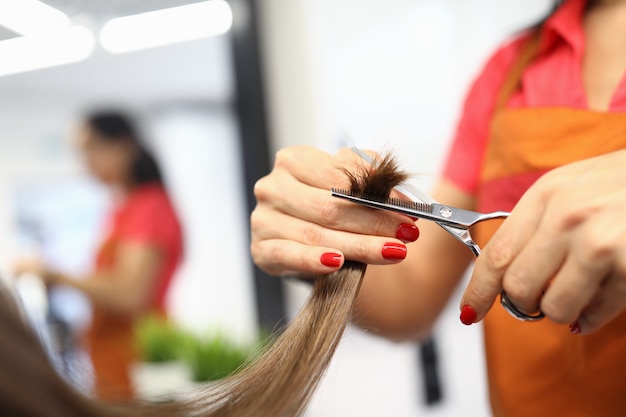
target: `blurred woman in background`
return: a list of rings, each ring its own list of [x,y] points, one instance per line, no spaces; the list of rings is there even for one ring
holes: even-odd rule
[[[182,232],[177,215],[164,186],[160,170],[155,159],[142,143],[135,127],[127,115],[117,112],[99,112],[87,116],[78,131],[77,143],[91,174],[110,188],[117,203],[109,219],[109,229],[105,235],[95,259],[95,268],[88,277],[73,277],[50,269],[38,261],[26,260],[19,262],[16,268],[17,274],[31,272],[40,275],[48,285],[66,285],[81,291],[89,298],[93,306],[93,319],[86,336],[87,348],[92,361],[95,375],[95,391],[99,398],[110,401],[128,401],[134,396],[129,369],[136,359],[133,330],[135,321],[139,316],[153,312],[165,314],[165,297],[183,252]]]

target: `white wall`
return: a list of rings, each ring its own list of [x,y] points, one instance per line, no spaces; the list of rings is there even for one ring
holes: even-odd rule
[[[294,144],[309,144],[331,151],[348,144],[342,137],[347,134],[358,146],[379,150],[387,148],[394,150],[408,170],[419,173],[418,186],[428,190],[437,175],[453,132],[466,88],[490,52],[506,37],[538,19],[549,7],[549,0],[393,0],[262,0],[263,42],[274,145],[276,149]],[[445,401],[437,407],[428,409],[422,405],[416,348],[414,344],[393,344],[351,328],[340,346],[327,375],[309,407],[307,416],[459,416],[489,416],[480,326],[464,327],[458,321],[459,294],[455,295],[440,319],[435,332],[439,346]],[[300,287],[289,285],[292,314],[307,293]]]
[[[203,106],[176,106],[155,111],[149,117],[152,134],[152,143],[157,154],[163,162],[163,167],[183,224],[186,244],[185,261],[179,271],[169,298],[169,307],[173,317],[200,332],[205,332],[209,329],[222,329],[237,340],[252,340],[257,331],[251,267],[248,254],[248,241],[247,208],[243,186],[244,182],[235,117],[227,108],[214,108]]]

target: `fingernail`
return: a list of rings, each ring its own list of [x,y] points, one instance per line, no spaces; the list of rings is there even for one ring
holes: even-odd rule
[[[330,267],[336,267],[340,266],[341,262],[341,255],[337,253],[328,252],[321,255],[320,260],[323,265]]]
[[[396,232],[396,238],[403,241],[408,242],[413,242],[417,240],[419,236],[419,229],[415,225],[411,224],[403,224],[398,225]]]
[[[470,325],[474,323],[477,317],[477,313],[476,312],[470,305],[466,304],[461,308],[460,317],[460,321],[465,325]]]
[[[581,328],[579,323],[578,322],[577,320],[569,325],[569,329],[571,333],[576,335],[581,333]]]
[[[382,255],[385,259],[394,260],[400,260],[405,259],[407,253],[407,249],[405,245],[391,242],[385,244],[382,249]]]

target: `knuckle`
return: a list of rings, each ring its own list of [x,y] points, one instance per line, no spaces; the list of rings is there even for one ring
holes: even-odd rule
[[[275,168],[282,167],[286,167],[290,166],[292,161],[294,152],[292,148],[283,148],[276,152],[275,157],[274,166]]]
[[[485,260],[486,266],[492,270],[502,272],[510,265],[513,255],[510,242],[503,238],[494,236],[494,237],[485,248],[485,249],[482,255]]]
[[[262,202],[267,201],[270,197],[270,190],[268,182],[268,177],[263,177],[255,182],[253,189],[254,195],[257,201]]]
[[[325,229],[321,226],[313,223],[310,223],[303,227],[302,234],[301,233],[303,243],[310,245],[319,245],[322,241],[325,233]]]
[[[355,248],[356,250],[356,254],[357,258],[363,260],[370,259],[372,258],[371,254],[372,250],[372,247],[370,243],[367,239],[359,239],[357,244]]]
[[[565,212],[561,214],[560,218],[557,216],[557,228],[562,231],[568,231],[580,225],[585,221],[589,214],[586,209],[574,207],[570,206]],[[562,204],[558,206],[563,207]]]
[[[339,203],[330,198],[321,198],[313,203],[316,211],[321,221],[325,224],[332,228],[338,227],[341,217],[341,210]]]
[[[584,245],[585,249],[580,255],[580,261],[585,265],[592,265],[599,260],[611,255],[615,247],[615,243],[611,238],[610,233],[603,229],[602,230],[592,227],[586,227],[583,232],[581,237],[581,241]]]
[[[362,261],[370,261],[375,258],[372,255],[373,248],[371,242],[366,238],[361,238],[351,243],[350,252],[350,257],[355,260]]]
[[[371,224],[371,233],[375,235],[380,235],[378,236],[386,235],[386,233],[390,227],[390,221],[388,217],[382,212],[378,211]]]
[[[271,254],[269,254],[270,257],[267,256],[267,252],[259,242],[252,242],[250,245],[250,250],[252,259],[255,265],[267,273],[271,275],[276,275],[280,273],[280,269],[272,262],[267,262],[267,259],[273,259]]]
[[[356,154],[349,148],[345,147],[344,147],[340,149],[335,153],[335,158],[342,160],[348,160],[355,159]]]
[[[275,155],[274,166],[276,168],[284,168],[288,170],[292,167],[299,162],[299,157],[300,159],[303,152],[307,147],[303,146],[292,146],[278,150]]]
[[[338,168],[340,167],[334,167],[328,171],[328,180],[334,187],[343,188],[350,188],[350,181],[349,176],[347,172],[355,173],[355,169],[351,169],[344,167]]]
[[[553,299],[542,300],[540,304],[541,310],[546,316],[548,318],[552,321],[559,324],[567,324],[572,322],[577,319],[577,314],[573,312],[569,309],[564,306],[563,303]]]
[[[523,272],[514,271],[508,272],[503,281],[503,288],[512,300],[517,303],[526,305],[532,303],[534,300],[534,295],[531,289],[524,279],[525,276]]]

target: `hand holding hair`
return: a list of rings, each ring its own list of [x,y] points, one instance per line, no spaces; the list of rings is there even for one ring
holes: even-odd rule
[[[330,187],[349,188],[351,183],[343,171],[360,172],[364,169],[363,163],[352,151],[346,149],[333,156],[310,147],[301,146],[284,149],[278,152],[272,172],[267,176],[259,180],[255,186],[257,205],[251,216],[251,252],[256,264],[271,275],[295,274],[309,276],[327,273],[337,270],[347,258],[374,265],[384,265],[398,263],[406,257],[406,243],[417,239],[419,232],[413,221],[403,216],[329,199]]]

